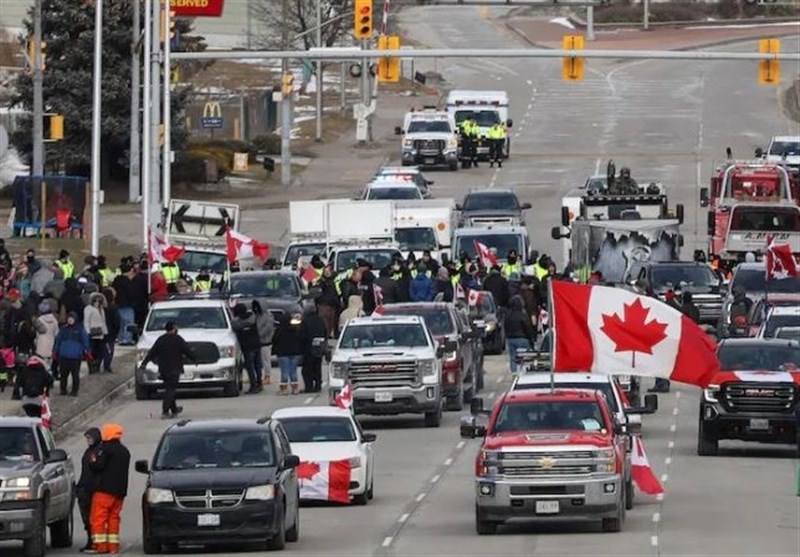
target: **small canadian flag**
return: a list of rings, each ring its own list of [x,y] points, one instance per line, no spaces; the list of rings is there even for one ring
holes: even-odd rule
[[[456,298],[461,299],[467,298],[466,297],[466,295],[465,290],[461,284],[460,283],[456,285],[456,290],[455,294]]]
[[[150,264],[167,262],[171,263],[177,261],[185,252],[185,248],[169,244],[150,227],[148,230],[148,261]]]
[[[229,263],[233,263],[238,260],[254,258],[258,258],[264,261],[269,256],[270,250],[269,245],[258,241],[228,228],[226,234],[227,255]]]
[[[476,306],[480,303],[481,299],[481,295],[479,291],[471,289],[468,294],[468,306]]]
[[[492,268],[498,264],[497,258],[486,245],[474,239],[474,245],[477,257],[483,265],[487,268]]]
[[[42,424],[45,428],[50,429],[52,424],[52,413],[49,400],[49,396],[45,396],[42,401],[41,414],[41,418]]]
[[[300,499],[336,502],[346,504],[350,502],[349,489],[351,472],[350,463],[347,459],[338,461],[316,462],[305,461],[301,462],[297,469],[297,475],[300,486]]]
[[[651,495],[657,495],[664,492],[663,487],[653,472],[646,455],[643,444],[640,437],[634,435],[633,440],[633,448],[631,461],[632,467],[631,473],[633,481],[641,492]]]
[[[351,386],[349,381],[340,392],[336,396],[334,400],[334,404],[338,407],[344,409],[349,409],[352,407],[353,399]]]

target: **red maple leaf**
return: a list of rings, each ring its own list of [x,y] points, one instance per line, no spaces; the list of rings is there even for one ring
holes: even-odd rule
[[[635,356],[636,352],[651,354],[654,346],[668,337],[665,333],[667,325],[654,319],[646,323],[650,309],[643,306],[641,300],[637,298],[633,303],[624,305],[624,320],[615,313],[612,315],[602,314],[603,324],[601,329],[615,344],[615,352],[632,351],[632,367],[635,368]]]
[[[307,462],[305,461],[300,463],[296,470],[298,479],[306,479],[311,480],[316,474],[320,472],[320,465],[315,462]]]

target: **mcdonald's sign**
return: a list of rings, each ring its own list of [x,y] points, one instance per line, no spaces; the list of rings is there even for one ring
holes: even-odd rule
[[[223,127],[223,120],[221,108],[219,102],[207,102],[204,106],[203,111],[203,115],[200,120],[200,127],[203,129],[219,129]]]
[[[170,0],[170,8],[178,17],[221,17],[223,12],[224,0]]]

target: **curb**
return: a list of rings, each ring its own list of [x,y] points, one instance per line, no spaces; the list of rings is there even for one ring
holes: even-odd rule
[[[82,411],[57,426],[53,430],[53,435],[59,442],[75,432],[76,427],[89,421],[97,416],[110,405],[110,403],[124,396],[124,393],[133,387],[135,382],[135,377],[131,377],[101,397]]]

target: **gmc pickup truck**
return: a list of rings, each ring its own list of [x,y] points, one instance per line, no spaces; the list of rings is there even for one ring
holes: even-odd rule
[[[630,475],[626,458],[627,444],[624,426],[617,421],[602,393],[585,390],[556,389],[549,391],[512,391],[502,396],[491,412],[487,426],[478,425],[478,416],[484,412],[482,398],[473,399],[471,406],[472,415],[462,419],[461,436],[467,438],[484,437],[475,462],[476,516],[476,530],[479,535],[494,534],[499,526],[508,519],[525,518],[536,520],[601,520],[603,531],[620,532],[626,513],[626,478]]]
[[[68,548],[72,546],[73,532],[73,506],[75,498],[75,474],[72,462],[65,451],[56,447],[49,429],[42,426],[41,419],[3,416],[0,420],[0,541],[11,540],[23,540],[23,552],[26,557],[41,557],[46,553],[47,527],[50,528],[51,546],[55,548]]]

